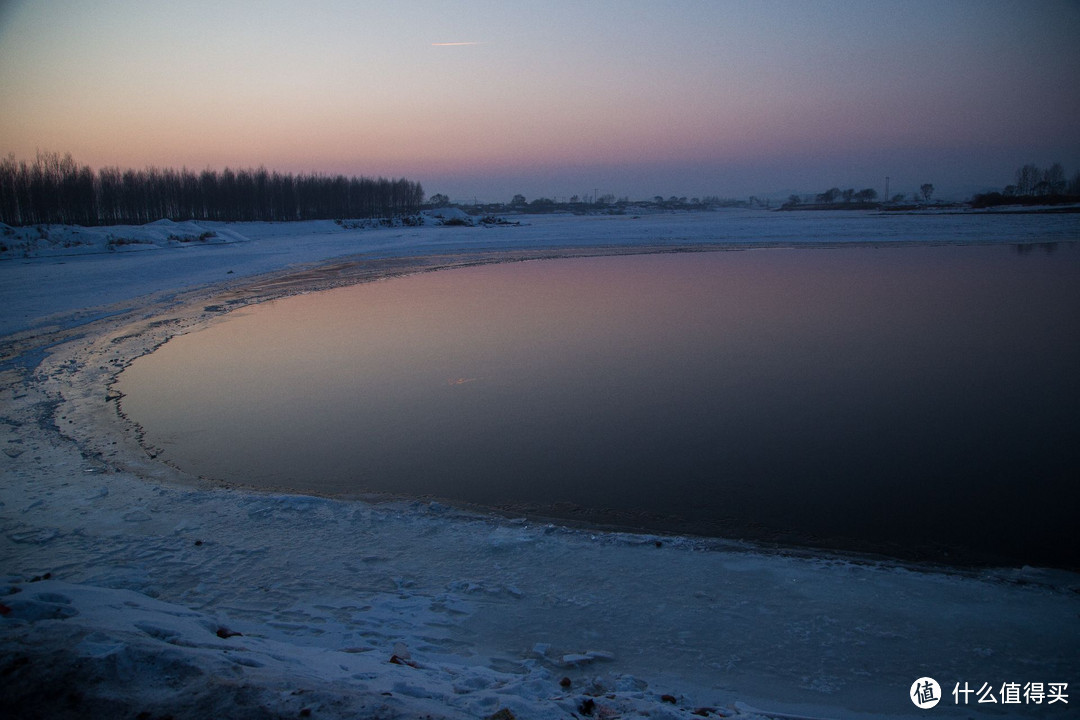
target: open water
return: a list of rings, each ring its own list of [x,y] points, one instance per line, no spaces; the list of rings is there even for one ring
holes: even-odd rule
[[[144,427],[147,442],[164,450],[161,458],[197,475],[262,487],[334,495],[388,494],[440,499],[518,514],[642,530],[740,538],[768,544],[838,548],[936,562],[1078,566],[1074,553],[1080,493],[1080,247],[1065,243],[1042,246],[914,246],[772,249],[533,261],[428,273],[290,298],[233,313],[203,330],[175,339],[132,365],[120,378],[124,413]]]

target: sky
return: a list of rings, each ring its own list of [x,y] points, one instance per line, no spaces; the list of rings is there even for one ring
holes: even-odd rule
[[[1080,0],[686,1],[368,2],[353,0],[163,0],[0,0],[0,155],[32,160],[38,150],[66,153],[90,167],[266,167],[273,170],[408,178],[457,202],[508,201],[514,194],[561,199],[598,193],[638,199],[659,195],[745,197],[865,187],[908,193],[933,182],[938,196],[959,198],[1011,183],[1019,165],[1062,163],[1071,178],[1080,163]]]

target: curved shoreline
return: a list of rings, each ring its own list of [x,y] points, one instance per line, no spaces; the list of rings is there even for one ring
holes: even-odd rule
[[[315,496],[341,500],[358,499],[368,502],[430,500],[482,515],[493,514],[506,518],[526,518],[529,522],[555,523],[585,530],[682,536],[724,547],[738,546],[756,551],[808,556],[833,555],[855,562],[885,562],[915,568],[966,573],[1020,565],[1010,557],[943,543],[908,547],[895,543],[811,535],[783,528],[768,529],[717,522],[690,527],[684,520],[653,515],[646,526],[638,522],[639,512],[620,512],[603,507],[581,507],[568,504],[521,503],[496,506],[469,503],[435,495],[416,496],[386,492],[355,493],[322,491],[299,485],[213,480],[208,483],[251,491]],[[767,245],[733,244],[674,246],[635,246],[454,254],[397,260],[351,260],[330,262],[298,272],[278,273],[200,298],[174,322],[185,326],[174,334],[195,332],[234,310],[290,296],[419,273],[484,265],[538,260],[773,249],[805,251],[856,247],[882,249],[953,246],[949,243],[897,242],[890,243],[842,244],[819,243],[797,246],[781,243]],[[108,396],[115,400],[124,435],[138,437],[143,451],[158,461],[163,451],[144,442],[144,432],[125,412],[123,394],[112,390],[119,376],[119,371],[107,380]],[[148,347],[135,349],[124,363],[124,367],[141,355],[149,354],[175,334]],[[200,480],[162,460],[176,471],[178,477],[192,483]],[[195,320],[190,328],[184,323]],[[1054,568],[1068,568],[1056,563]]]
[[[289,269],[252,278],[234,287],[213,286],[180,292],[133,308],[105,308],[100,319],[71,327],[8,336],[0,362],[18,369],[21,358],[39,359],[46,352],[65,359],[53,361],[66,369],[62,388],[54,391],[63,397],[67,427],[61,426],[61,432],[76,443],[85,457],[95,457],[125,470],[146,471],[145,455],[157,459],[151,448],[127,445],[122,453],[114,448],[115,433],[128,438],[140,436],[139,427],[109,405],[106,411],[87,401],[84,408],[74,400],[92,401],[95,396],[119,404],[121,396],[112,389],[119,374],[135,359],[150,353],[174,337],[196,331],[238,309],[291,296],[418,273],[452,269],[485,264],[581,257],[599,257],[638,254],[743,250],[745,246],[637,246],[489,252],[398,258],[332,260],[303,270]],[[155,473],[155,478],[199,486],[208,484],[172,467],[171,472]],[[75,342],[87,342],[84,348],[69,348]],[[48,371],[34,375],[54,375]]]
[[[195,330],[236,308],[285,296],[412,272],[543,257],[620,254],[605,247],[460,254],[402,259],[335,261],[308,270],[272,273],[228,289],[217,286],[167,294],[135,308],[127,302],[89,323],[5,338],[3,382],[6,487],[2,495],[4,581],[19,592],[6,598],[0,648],[28,661],[0,695],[0,706],[15,698],[55,709],[48,691],[75,662],[91,669],[81,686],[83,710],[149,709],[195,718],[206,706],[223,715],[247,707],[236,686],[243,682],[262,709],[289,688],[302,688],[304,699],[279,701],[283,718],[314,704],[323,715],[485,717],[505,707],[520,718],[568,715],[587,697],[632,717],[721,705],[730,713],[753,714],[732,704],[739,699],[786,712],[905,716],[910,703],[882,706],[881,688],[858,690],[846,673],[877,663],[885,688],[899,683],[883,659],[861,660],[855,645],[837,666],[807,671],[836,627],[818,627],[815,618],[845,615],[838,603],[862,608],[866,599],[835,586],[839,578],[900,594],[875,608],[874,643],[905,626],[910,654],[893,661],[901,667],[944,646],[959,654],[975,633],[989,633],[1000,616],[984,611],[988,591],[1014,629],[984,644],[1020,647],[1050,673],[1076,665],[1060,641],[1077,622],[1073,575],[1030,570],[943,576],[833,557],[763,556],[741,550],[701,554],[693,541],[577,531],[469,514],[422,502],[385,505],[232,490],[194,480],[146,455],[131,432],[119,433],[112,382],[126,364],[178,334]],[[956,617],[910,629],[911,596],[945,587]],[[749,639],[731,633],[748,619],[736,609],[757,602],[786,618],[770,652],[769,625]],[[115,676],[116,657],[144,663],[164,646],[171,664],[148,675]],[[121,618],[134,606],[184,641],[175,644]],[[219,629],[217,640],[170,619],[183,612]],[[803,691],[772,676],[792,672],[820,678]],[[733,246],[623,247],[621,252],[733,249]],[[800,587],[797,611],[784,600],[792,582]],[[165,678],[191,676],[167,693]],[[931,615],[937,597],[914,602]],[[681,631],[699,635],[687,649]],[[236,665],[237,646],[251,662]],[[658,603],[667,606],[666,616],[651,614]],[[537,568],[537,556],[557,564]],[[222,627],[246,639],[222,637]]]
[[[793,245],[785,243],[700,243],[683,245],[584,246],[576,248],[541,248],[382,258],[337,258],[303,269],[289,268],[233,282],[158,294],[94,309],[87,321],[84,310],[63,314],[37,327],[0,338],[0,388],[58,377],[46,364],[64,368],[62,385],[48,391],[61,397],[71,421],[60,427],[62,434],[78,444],[84,455],[118,463],[117,468],[146,471],[146,448],[127,447],[123,453],[113,449],[113,435],[96,432],[101,427],[114,431],[116,422],[122,423],[125,438],[138,433],[138,428],[111,409],[75,406],[75,399],[90,401],[102,396],[111,403],[120,399],[112,389],[120,372],[135,359],[150,353],[173,337],[195,331],[236,310],[285,297],[412,274],[488,264],[550,259],[667,253],[714,252],[788,248],[825,249],[838,246],[828,243]],[[175,469],[172,480],[201,486],[197,479]],[[47,423],[47,417],[41,415],[36,422]]]

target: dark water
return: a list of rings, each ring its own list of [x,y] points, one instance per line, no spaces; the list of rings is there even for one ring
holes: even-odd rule
[[[123,408],[165,452],[163,458],[200,475],[270,487],[331,494],[380,492],[440,498],[592,523],[859,550],[934,561],[1026,563],[1074,567],[1080,472],[1080,248],[1065,244],[1042,249],[981,246],[762,250],[526,262],[431,273],[282,300],[236,314],[205,330],[172,341],[122,374]]]

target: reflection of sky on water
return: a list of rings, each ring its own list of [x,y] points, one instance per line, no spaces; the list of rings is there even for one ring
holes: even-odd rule
[[[555,502],[607,512],[582,516],[661,528],[829,542],[972,545],[1006,554],[1049,551],[1023,543],[1053,544],[1076,506],[1077,424],[1080,348],[1080,252],[1067,245],[1057,252],[1020,255],[1005,247],[773,250],[528,262],[425,274],[273,302],[168,344],[123,374],[124,407],[178,465],[211,476],[318,492],[386,491],[549,511]]]

